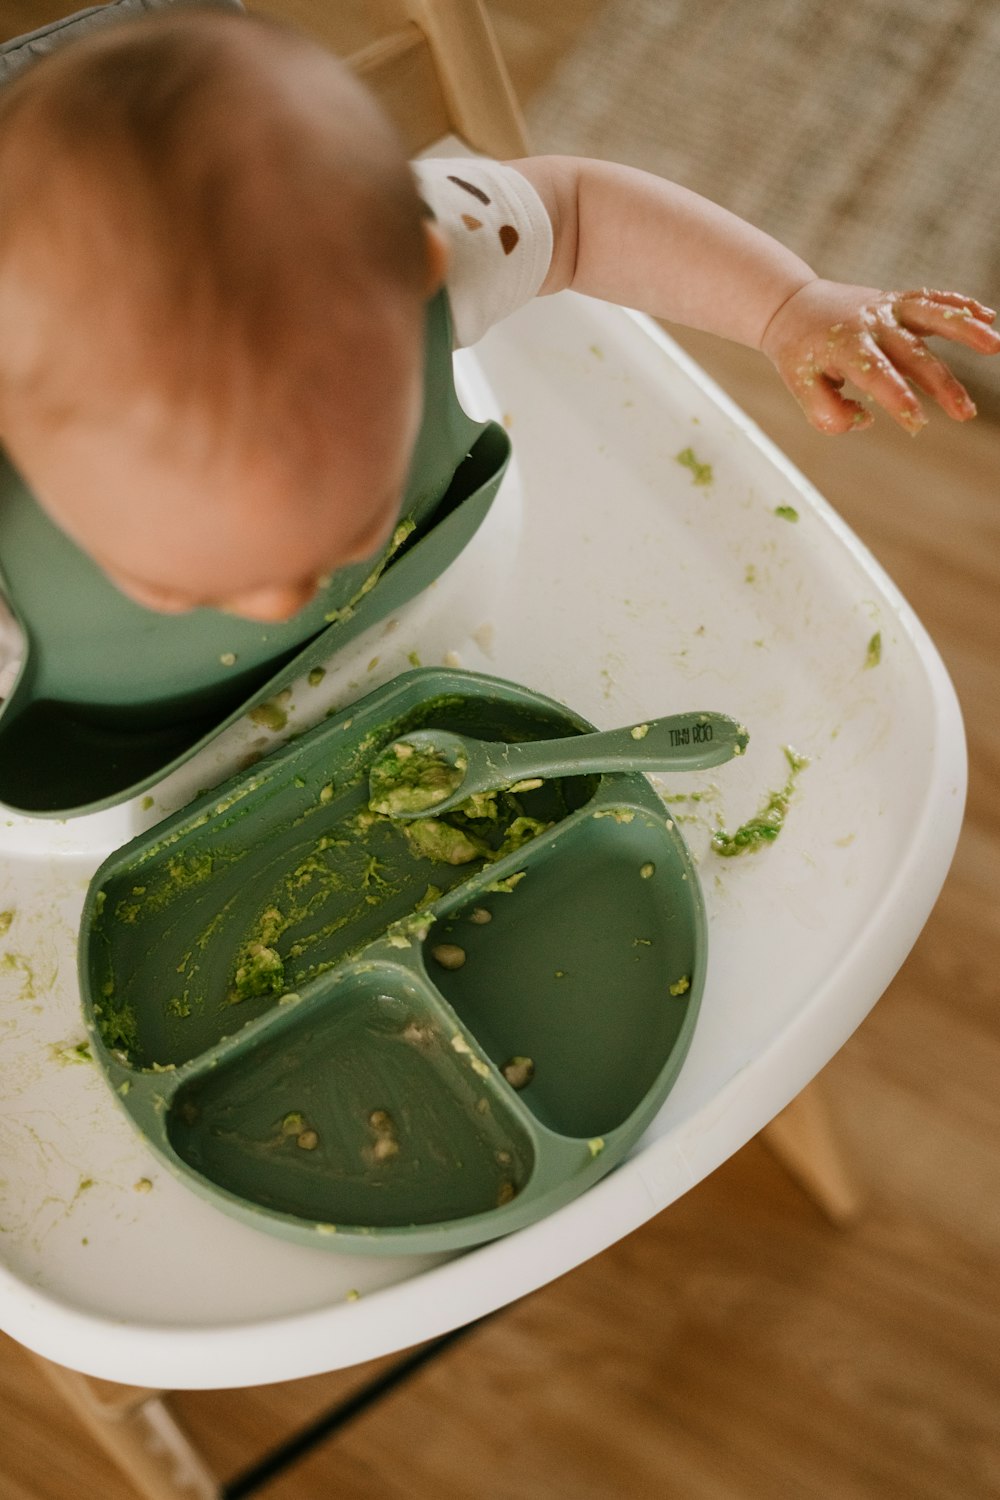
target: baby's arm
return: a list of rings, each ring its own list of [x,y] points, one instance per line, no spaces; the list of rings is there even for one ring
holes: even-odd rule
[[[822,280],[806,263],[775,240],[715,204],[675,184],[629,167],[573,157],[536,157],[510,163],[534,184],[553,221],[553,260],[541,294],[568,288],[640,309],[670,321],[718,334],[762,351],[772,362],[816,429],[831,434],[869,425],[873,417],[866,407],[839,394],[846,379],[882,405],[907,431],[917,432],[927,420],[908,380],[937,400],[949,415],[961,421],[975,415],[975,406],[955,375],[923,344],[923,336],[937,334],[984,354],[1000,353],[1000,333],[989,326],[997,314],[969,297],[927,290],[897,293]]]

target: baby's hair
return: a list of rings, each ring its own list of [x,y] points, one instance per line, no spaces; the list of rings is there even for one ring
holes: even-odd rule
[[[359,361],[379,358],[380,337],[408,324],[418,340],[427,276],[422,210],[401,143],[375,103],[342,64],[299,34],[268,21],[187,8],[106,28],[31,67],[0,97],[0,389],[16,389],[60,421],[79,413],[107,416],[122,399],[146,399],[173,413],[207,406],[227,441],[288,444],[287,460],[302,471],[317,463],[316,445],[331,442],[338,414],[349,423]]]

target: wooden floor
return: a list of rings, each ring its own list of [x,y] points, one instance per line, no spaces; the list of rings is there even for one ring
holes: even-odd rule
[[[957,427],[940,418],[915,441],[882,421],[869,433],[829,441],[810,432],[764,363],[744,351],[695,335],[684,340],[841,511],[909,596],[940,646],[965,706],[972,765],[968,818],[953,871],[918,946],[876,1011],[826,1070],[838,1119],[870,1186],[863,1222],[845,1234],[832,1231],[755,1142],[642,1231],[477,1331],[393,1398],[262,1492],[276,1500],[546,1500],[995,1500],[1000,1491],[1000,1038],[997,1001],[1000,970],[1000,630],[996,600],[1000,569],[1000,427]],[[31,1362],[11,1341],[0,1340],[0,1500],[129,1500],[132,1493],[53,1402]],[[173,1404],[222,1475],[230,1474],[348,1390],[367,1369],[245,1392],[182,1395]],[[540,80],[563,44],[566,16],[586,17],[594,0],[537,7],[528,0],[494,0],[522,86]],[[3,25],[14,10],[29,24],[30,0],[3,0]]]

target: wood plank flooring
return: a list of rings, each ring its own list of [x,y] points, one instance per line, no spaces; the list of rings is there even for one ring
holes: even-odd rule
[[[859,1226],[832,1232],[756,1141],[643,1230],[477,1331],[406,1388],[262,1492],[275,1500],[566,1500],[994,1500],[1000,1489],[1000,1033],[997,1021],[1000,966],[1000,634],[996,598],[1000,569],[1000,428],[982,422],[961,429],[940,417],[915,441],[882,420],[871,432],[831,441],[810,432],[764,362],[734,346],[687,333],[682,339],[841,511],[913,601],[944,655],[965,707],[972,766],[968,817],[951,876],[920,941],[883,1001],[827,1070],[832,1103],[869,1186],[869,1206]],[[82,1436],[18,1346],[0,1338],[0,1500],[129,1500],[132,1492]],[[182,1394],[172,1404],[224,1476],[344,1395],[369,1369],[241,1392]],[[553,65],[572,5],[494,0],[493,9],[523,90]],[[32,24],[30,0],[3,0],[0,34]],[[594,4],[577,0],[575,25]]]

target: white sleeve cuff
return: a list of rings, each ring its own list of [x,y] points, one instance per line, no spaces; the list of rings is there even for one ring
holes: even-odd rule
[[[485,158],[467,157],[452,159],[425,159],[412,163],[419,191],[449,243],[449,262],[445,284],[450,303],[456,348],[476,343],[489,328],[536,297],[551,264],[553,245],[552,225],[544,205],[533,185],[516,169]]]

